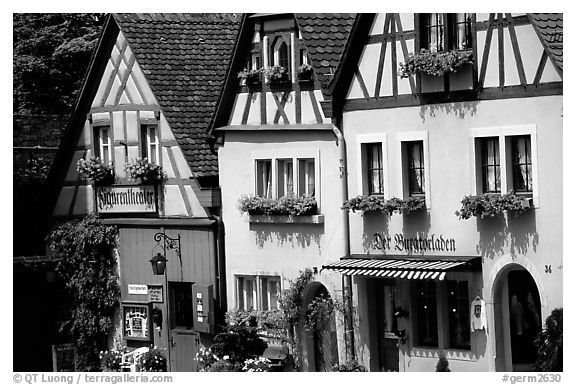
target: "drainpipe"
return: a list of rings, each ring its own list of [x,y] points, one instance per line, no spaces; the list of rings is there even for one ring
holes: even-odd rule
[[[212,214],[208,217],[215,221],[216,230],[214,240],[214,249],[215,257],[214,255],[215,267],[215,293],[218,303],[219,314],[215,320],[217,325],[224,321],[224,314],[227,308],[226,287],[225,273],[224,230],[224,225],[221,216]]]
[[[354,326],[353,313],[352,290],[352,279],[350,275],[342,275],[342,286],[345,311],[345,320],[344,324],[346,352],[348,357],[352,360],[356,359],[354,340]],[[343,202],[347,199],[348,193],[346,150],[345,141],[342,132],[338,126],[338,122],[336,118],[332,118],[332,130],[337,139],[337,145],[339,148],[339,162],[341,185],[341,197],[340,201]],[[348,257],[350,251],[349,213],[345,210],[341,210],[341,221],[343,228],[344,255]]]

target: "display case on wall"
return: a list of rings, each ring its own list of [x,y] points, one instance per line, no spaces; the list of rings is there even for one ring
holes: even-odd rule
[[[152,319],[151,304],[147,303],[125,302],[122,306],[123,336],[125,339],[145,341],[149,341],[152,340]]]

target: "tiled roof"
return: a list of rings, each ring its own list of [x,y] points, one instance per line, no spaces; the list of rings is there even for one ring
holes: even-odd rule
[[[336,14],[324,13],[314,13],[306,14],[296,13],[295,16],[300,32],[305,43],[309,57],[315,70],[316,75],[321,82],[325,93],[342,58],[356,15],[351,13]]]
[[[207,141],[209,127],[225,78],[240,25],[240,16],[233,14],[118,14],[114,15],[148,81],[195,176],[200,177],[217,175],[217,157],[211,150]]]
[[[561,71],[563,71],[563,13],[533,13],[528,14],[535,29],[547,52],[551,58],[556,64]]]

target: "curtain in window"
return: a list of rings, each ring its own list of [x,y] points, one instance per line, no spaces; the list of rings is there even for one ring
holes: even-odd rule
[[[454,41],[452,45],[454,49],[463,50],[472,48],[471,35],[471,15],[467,13],[458,13],[454,15]]]
[[[425,27],[427,31],[427,36],[428,49],[433,52],[442,51],[444,50],[444,13],[431,13],[427,14],[425,22]]]
[[[272,197],[272,193],[271,186],[272,188],[271,161],[269,160],[257,160],[256,163],[256,174],[257,179],[256,194],[259,196],[270,198]]]
[[[425,191],[425,179],[423,155],[423,147],[422,142],[408,142],[408,161],[409,191],[410,195],[417,194],[423,194]]]
[[[383,194],[383,176],[382,153],[382,145],[379,143],[366,144],[366,151],[368,166],[368,194]]]
[[[289,53],[288,46],[285,42],[281,42],[279,47],[278,50],[278,55],[279,61],[278,65],[279,65],[287,69],[289,68]]]
[[[483,139],[481,148],[482,154],[483,182],[483,192],[492,192],[496,193],[501,191],[500,180],[500,168],[499,145],[499,140],[496,136],[495,138],[487,138]]]
[[[533,191],[532,180],[531,145],[529,136],[512,137],[513,174],[514,186],[514,190],[520,192],[529,192]]]

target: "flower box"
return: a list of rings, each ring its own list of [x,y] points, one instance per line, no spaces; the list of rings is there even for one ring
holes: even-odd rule
[[[407,215],[418,212],[421,212],[426,209],[425,197],[421,196],[416,196],[410,197],[404,200],[399,198],[394,197],[388,200],[381,196],[374,195],[366,196],[359,196],[345,201],[341,209],[354,212],[359,211],[365,214],[370,213],[381,212],[390,215],[394,213]]]
[[[420,93],[426,93],[445,92],[445,80],[444,76],[438,76],[432,75],[425,73],[420,73]]]
[[[276,199],[257,196],[242,196],[238,202],[238,208],[241,212],[245,212],[250,215],[295,216],[305,216],[316,215],[318,210],[317,203],[314,197],[306,196],[296,196],[290,195]]]
[[[298,67],[298,81],[301,82],[311,82],[313,79],[313,69],[311,65],[307,64],[304,64]]]
[[[106,165],[98,158],[97,157],[84,160],[86,159],[82,159],[78,160],[77,165],[77,171],[79,175],[82,180],[86,180],[93,181],[97,185],[112,185],[115,181],[114,170],[112,165]]]
[[[465,64],[456,72],[452,72],[448,73],[449,79],[449,83],[450,91],[457,91],[472,90],[474,85],[473,78],[473,64]]]
[[[468,219],[473,216],[480,218],[489,218],[500,217],[507,213],[515,215],[520,214],[533,207],[531,198],[527,198],[521,195],[517,195],[513,191],[503,195],[495,193],[487,193],[477,196],[468,195],[463,198],[461,202],[462,206],[455,214],[460,219]]]
[[[274,85],[286,84],[290,81],[290,77],[288,71],[285,67],[279,66],[274,66],[270,67],[267,67],[264,71],[267,80],[269,84]]]
[[[311,215],[305,216],[283,215],[249,215],[247,219],[248,223],[267,224],[324,224],[324,215]]]
[[[262,84],[261,83],[261,77],[262,69],[256,69],[248,70],[244,69],[244,70],[238,73],[238,78],[244,80],[246,85],[250,87],[250,86],[254,86]]]
[[[130,162],[125,165],[125,169],[128,176],[130,180],[138,181],[142,184],[153,184],[161,182],[167,178],[166,174],[162,169],[162,167],[154,163],[149,162],[147,158],[142,159],[136,159],[132,162]]]

